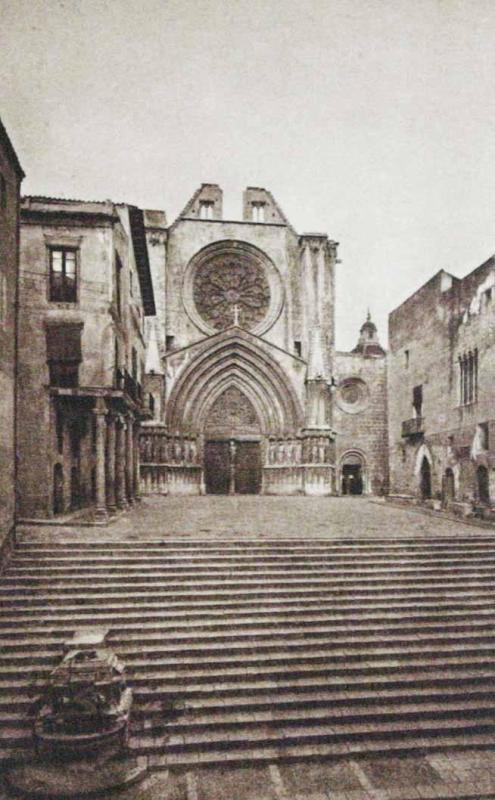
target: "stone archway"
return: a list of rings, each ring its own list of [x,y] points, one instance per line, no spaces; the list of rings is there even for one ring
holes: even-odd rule
[[[248,398],[256,412],[263,435],[282,436],[296,433],[302,425],[303,419],[302,408],[290,381],[275,359],[257,343],[256,338],[238,329],[231,329],[211,338],[188,363],[175,382],[167,404],[165,420],[168,430],[192,433],[202,433],[211,407],[225,389],[235,386]]]
[[[166,414],[166,424],[169,431],[197,437],[201,449],[200,461],[203,471],[203,488],[208,493],[259,493],[263,487],[262,476],[266,460],[266,442],[271,437],[280,438],[295,437],[302,425],[303,415],[300,403],[289,379],[272,355],[250,334],[237,328],[231,328],[211,338],[201,347],[179,375],[168,400]]]
[[[211,405],[207,414],[203,431],[204,439],[204,481],[206,494],[259,494],[262,484],[261,425],[253,403],[234,383],[220,393]]]
[[[360,451],[352,450],[344,454],[340,461],[340,494],[345,495],[361,495],[367,492],[367,477],[366,460],[364,456]]]
[[[423,500],[432,498],[431,466],[429,461],[424,455],[423,457],[420,469],[420,487],[421,497]]]

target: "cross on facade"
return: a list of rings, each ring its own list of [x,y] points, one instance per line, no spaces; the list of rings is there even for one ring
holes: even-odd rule
[[[239,326],[239,315],[240,309],[238,304],[234,304],[233,309],[233,316],[234,314],[233,325],[235,326]]]

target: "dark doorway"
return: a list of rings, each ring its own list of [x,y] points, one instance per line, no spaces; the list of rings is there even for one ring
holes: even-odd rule
[[[207,494],[258,494],[261,489],[261,479],[262,471],[260,443],[251,441],[219,440],[221,441],[206,441],[205,446],[205,456],[204,460],[205,476],[205,486]]]
[[[422,499],[430,499],[432,495],[431,482],[431,469],[430,464],[427,458],[424,456],[421,464],[420,479],[421,477],[420,484],[421,495]]]
[[[490,501],[489,482],[489,477],[487,468],[481,465],[477,469],[476,475],[477,479],[478,498],[481,503],[489,505]]]
[[[61,514],[64,510],[64,479],[62,464],[58,463],[54,465],[53,482],[53,514]]]
[[[230,494],[231,469],[230,441],[206,441],[205,446],[204,466],[205,472],[205,480],[206,492],[209,494]]]
[[[342,495],[361,495],[363,492],[363,485],[362,468],[361,464],[354,463],[352,464],[344,464],[342,467]]]
[[[235,453],[235,492],[239,494],[259,494],[261,489],[261,458],[260,443],[251,441],[239,441],[234,443]]]
[[[70,488],[71,492],[71,510],[75,510],[79,509],[82,505],[81,489],[80,484],[80,474],[79,469],[76,465],[71,468],[71,484]]]
[[[454,474],[451,468],[447,468],[444,475],[443,496],[443,502],[445,506],[455,500],[455,491]]]

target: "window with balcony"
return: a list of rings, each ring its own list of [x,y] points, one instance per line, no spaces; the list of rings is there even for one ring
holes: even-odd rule
[[[49,291],[49,298],[51,302],[58,302],[73,303],[77,302],[77,282],[76,278],[77,252],[75,248],[58,247],[54,247],[50,249],[50,268]]]

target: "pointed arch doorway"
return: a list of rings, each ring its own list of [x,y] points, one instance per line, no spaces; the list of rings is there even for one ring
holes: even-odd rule
[[[260,420],[250,399],[236,386],[231,386],[226,389],[213,401],[207,414],[204,429],[204,473],[205,489],[207,494],[260,494],[262,483],[262,463],[261,450],[262,440]]]

